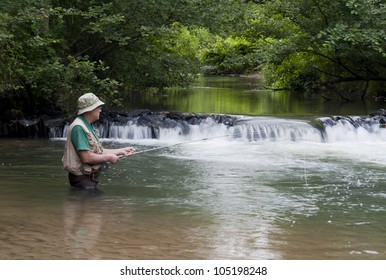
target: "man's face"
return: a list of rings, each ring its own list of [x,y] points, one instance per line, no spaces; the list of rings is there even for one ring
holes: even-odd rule
[[[84,113],[85,117],[87,114],[87,118],[90,122],[94,122],[98,120],[99,120],[101,111],[102,111],[102,106],[100,106],[91,111]]]

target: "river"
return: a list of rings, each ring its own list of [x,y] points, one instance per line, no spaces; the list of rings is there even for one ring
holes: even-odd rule
[[[228,127],[208,121],[184,135],[175,130],[163,130],[158,139],[130,138],[124,137],[116,131],[103,141],[106,147],[134,146],[139,151],[146,151],[121,160],[102,174],[99,195],[71,191],[61,164],[64,142],[64,138],[44,139],[0,139],[0,259],[317,259],[386,259],[386,183],[384,179],[386,151],[385,147],[386,133],[378,129],[371,131],[342,126],[331,127],[324,136],[309,123],[310,119],[339,114],[368,115],[378,104],[364,106],[360,104],[335,105],[327,103],[322,99],[311,102],[304,98],[289,98],[282,94],[257,90],[253,78],[238,78],[212,77],[187,90],[169,92],[158,98],[136,97],[127,109],[146,108],[154,110],[176,110],[188,112],[233,114],[242,120],[239,126]]]

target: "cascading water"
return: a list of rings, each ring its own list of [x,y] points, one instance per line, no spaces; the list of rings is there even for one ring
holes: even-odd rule
[[[340,142],[344,141],[353,142],[386,141],[386,130],[383,125],[378,119],[368,118],[361,118],[357,116],[351,117],[345,117],[323,118],[318,119],[323,125],[323,135],[326,142]]]
[[[273,118],[274,117],[256,117],[236,116],[211,115],[204,116],[194,122],[181,119],[172,119],[166,118],[153,120],[149,121],[149,117],[145,123],[140,117],[128,119],[123,122],[105,122],[96,124],[102,138],[114,140],[136,140],[154,139],[165,141],[186,141],[223,136],[232,139],[246,140],[251,142],[258,141],[301,141],[324,142],[361,141],[386,141],[386,131],[378,119],[371,118],[351,117],[323,117],[316,120],[317,125],[314,125],[309,122],[301,120]],[[66,137],[68,124],[63,127],[63,133],[56,128],[51,129],[51,138],[61,138]]]
[[[319,142],[323,139],[320,131],[306,122],[298,120],[290,120],[271,118],[248,118],[250,119],[239,121],[230,129],[234,138],[241,138],[250,141],[314,141]]]

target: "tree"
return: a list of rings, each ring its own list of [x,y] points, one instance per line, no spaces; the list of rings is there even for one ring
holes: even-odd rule
[[[2,65],[0,72],[0,101],[3,110],[12,109],[24,112],[28,115],[54,112],[59,110],[69,113],[74,110],[77,96],[86,91],[92,91],[111,101],[109,103],[118,106],[128,91],[142,91],[152,88],[160,89],[172,86],[189,84],[200,70],[200,60],[207,45],[210,41],[211,33],[225,35],[240,28],[242,21],[240,15],[246,11],[238,9],[243,3],[236,0],[150,0],[146,1],[134,0],[24,0],[16,1],[4,0],[0,9],[0,61]]]
[[[386,7],[382,0],[340,0],[336,1],[322,0],[287,0],[283,1],[273,0],[257,6],[256,18],[252,22],[249,31],[250,37],[259,42],[260,50],[257,55],[264,61],[264,71],[267,81],[272,87],[311,91],[327,89],[328,91],[335,90],[340,93],[342,98],[349,99],[352,97],[341,94],[351,89],[356,89],[363,99],[369,89],[380,92],[385,91],[386,73],[386,34],[385,30],[386,14]]]
[[[0,61],[2,65],[0,69],[0,97],[3,113],[8,117],[27,115],[38,115],[56,112],[67,103],[69,98],[74,96],[74,91],[89,91],[103,88],[112,93],[118,84],[114,81],[97,77],[98,71],[105,71],[106,69],[101,62],[90,62],[79,56],[75,58],[67,52],[68,45],[63,36],[63,23],[64,10],[52,7],[49,1],[39,0],[25,0],[16,2],[6,1],[0,10]],[[64,106],[64,112],[71,110],[72,106]],[[81,71],[74,71],[76,69]]]
[[[243,37],[234,37],[230,36],[226,38],[217,37],[217,41],[207,48],[203,57],[203,61],[213,67],[209,67],[207,73],[212,74],[242,74],[255,71],[256,69],[256,61],[253,55],[255,49],[254,45]]]

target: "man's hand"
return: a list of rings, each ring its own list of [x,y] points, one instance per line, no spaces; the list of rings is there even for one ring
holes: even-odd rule
[[[122,149],[125,151],[126,155],[131,155],[135,153],[135,149],[132,147],[127,147]]]

